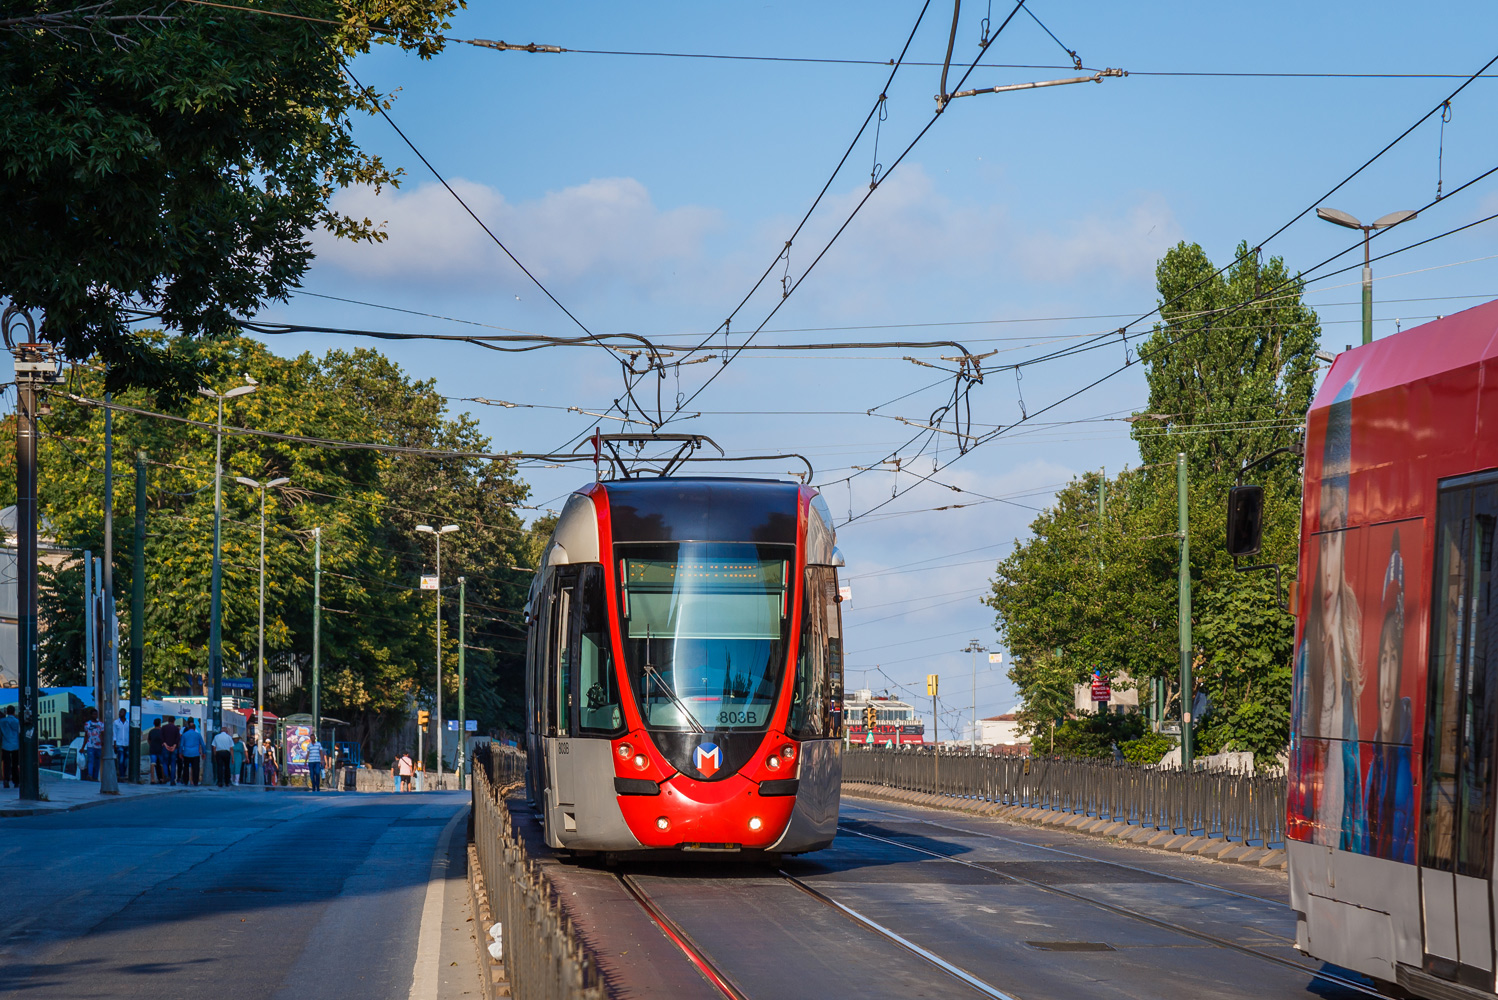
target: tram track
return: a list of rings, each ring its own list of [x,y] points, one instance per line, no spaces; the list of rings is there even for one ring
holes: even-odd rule
[[[1396,1000],[1378,990],[1337,974],[1311,968],[1292,960],[1269,954],[1220,936],[1155,917],[1145,913],[1007,871],[997,866],[959,858],[890,838],[848,828],[840,823],[841,832],[951,863],[1002,876],[1051,894],[1089,905],[1125,918],[1184,935],[1214,946],[1224,948],[1304,974],[1312,978],[1382,1000]],[[1206,885],[1179,879],[1190,884]]]
[[[843,916],[859,927],[874,934],[991,1000],[1019,1000],[901,935],[853,908],[828,896],[799,878],[784,871],[776,871],[778,877],[804,894]],[[720,993],[735,1000],[748,1000],[747,996],[734,982],[730,974],[711,958],[681,925],[669,916],[631,874],[617,873],[616,877],[630,895],[667,937]]]

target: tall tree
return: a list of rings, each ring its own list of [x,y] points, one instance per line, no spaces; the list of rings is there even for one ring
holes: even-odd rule
[[[1016,658],[1062,649],[1075,684],[1096,666],[1143,681],[1163,677],[1171,712],[1178,712],[1176,454],[1187,455],[1197,680],[1215,706],[1203,732],[1204,749],[1233,745],[1271,754],[1283,745],[1288,722],[1291,620],[1277,608],[1272,580],[1238,574],[1223,545],[1226,493],[1243,465],[1287,447],[1249,477],[1266,488],[1264,561],[1294,574],[1300,505],[1300,462],[1294,451],[1315,389],[1318,318],[1301,300],[1302,285],[1278,257],[1264,262],[1240,244],[1237,262],[1220,275],[1198,245],[1182,243],[1168,251],[1157,267],[1162,319],[1140,349],[1150,390],[1148,408],[1135,416],[1132,434],[1143,462],[1108,481],[1106,508],[1098,510],[1096,473],[1075,479],[1031,525],[1032,535],[998,566],[989,603]],[[1014,671],[1012,675],[1027,706],[1049,700],[1052,682],[1033,671]]]
[[[308,231],[318,226],[355,241],[384,238],[375,223],[339,214],[330,205],[336,189],[353,184],[397,184],[399,173],[354,142],[350,115],[377,112],[391,97],[353,84],[345,62],[375,44],[393,44],[428,59],[443,48],[448,20],[464,0],[296,0],[290,5],[247,0],[235,5],[163,4],[154,0],[0,0],[0,204],[5,205],[5,225],[0,228],[0,296],[43,315],[43,334],[74,360],[96,355],[108,363],[111,388],[137,384],[192,391],[191,356],[130,335],[126,323],[141,309],[192,337],[229,335],[237,320],[294,289],[312,259]]]
[[[444,584],[466,575],[470,598],[469,639],[485,691],[471,714],[486,727],[513,726],[520,717],[521,604],[529,576],[520,570],[530,537],[513,510],[527,495],[508,461],[396,455],[235,433],[241,427],[322,439],[485,453],[492,449],[467,416],[450,417],[431,383],[412,380],[379,353],[365,350],[281,360],[248,338],[209,342],[159,341],[198,368],[222,373],[211,383],[221,388],[244,372],[260,382],[257,391],[229,402],[224,443],[224,656],[229,677],[255,674],[259,565],[259,493],[236,483],[234,477],[292,480],[266,496],[266,650],[273,711],[306,710],[309,705],[313,527],[322,529],[322,649],[324,710],[370,734],[391,726],[435,693],[435,626],[431,596],[418,590],[418,575],[431,561],[415,523],[459,523],[443,547]],[[191,423],[123,411],[115,417],[117,539],[128,538],[135,496],[129,460],[138,448],[148,451],[151,480],[146,553],[146,689],[164,694],[205,693],[211,560],[215,403],[198,397],[164,408],[144,389],[116,395],[116,404],[199,421]],[[102,413],[96,404],[103,387],[99,371],[76,368],[70,395],[52,394],[54,413],[45,419],[41,452],[43,513],[62,545],[99,550],[102,536]],[[79,672],[80,574],[67,565],[53,577],[44,613],[47,629],[41,667],[55,681]],[[456,601],[444,601],[444,693],[456,698]],[[135,570],[123,545],[116,554],[121,593]]]

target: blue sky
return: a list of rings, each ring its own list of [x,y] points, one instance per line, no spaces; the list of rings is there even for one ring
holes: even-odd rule
[[[1055,340],[1114,328],[1154,307],[1153,264],[1168,246],[1185,238],[1226,264],[1239,240],[1263,240],[1453,91],[1461,80],[1156,77],[1145,72],[1473,73],[1498,51],[1498,8],[1472,3],[1443,6],[1439,16],[1396,3],[1118,4],[1034,1],[1032,11],[1090,67],[1123,67],[1136,75],[1100,83],[959,99],[950,107],[761,334],[763,340],[956,339],[998,364],[1035,355]],[[889,67],[496,51],[456,44],[430,63],[382,47],[354,64],[364,83],[398,92],[393,119],[505,242],[590,329],[671,339],[713,331],[777,254],[879,94]],[[931,511],[972,498],[934,484],[918,488],[840,531],[853,600],[845,606],[850,687],[923,689],[927,672],[944,676],[943,735],[970,712],[968,639],[998,648],[991,612],[977,601],[992,570],[1058,485],[1083,470],[1138,463],[1122,421],[1146,396],[1137,367],[1039,418],[1090,423],[1032,427],[974,450],[934,480],[1010,502]],[[943,378],[903,357],[937,362],[942,350],[843,350],[829,354],[745,354],[722,372],[673,429],[705,432],[731,453],[803,452],[839,519],[867,510],[913,479],[908,471],[850,472],[879,462],[914,431],[863,411]],[[390,241],[378,247],[336,245],[323,237],[305,290],[550,335],[580,332],[495,249],[381,119],[359,121],[358,140],[409,172],[399,192],[340,194],[345,209],[387,223]],[[452,35],[593,49],[885,60],[898,54],[920,4],[510,4],[473,0]],[[462,397],[602,410],[620,393],[619,367],[597,347],[500,356],[471,346],[419,344],[382,347],[479,417],[498,448],[545,452],[598,422],[563,410],[485,407]],[[1378,335],[1498,296],[1491,223],[1377,264]],[[1433,118],[1326,202],[1366,220],[1434,197],[1441,123]],[[1116,349],[988,379],[971,393],[975,424],[1002,425],[1071,392],[1120,365]],[[1498,163],[1492,80],[1477,80],[1454,103],[1442,146],[1446,191]],[[1074,76],[1063,50],[1022,13],[990,50],[986,62],[1054,67],[976,70],[969,87]],[[261,314],[264,320],[436,333],[475,332],[453,323],[300,295]],[[939,67],[902,67],[889,91],[876,159],[887,166],[931,116]],[[790,254],[789,277],[798,278],[867,186],[876,154],[866,135]],[[1402,246],[1498,211],[1498,176],[1450,198],[1376,246]],[[1307,216],[1264,248],[1301,270],[1354,243],[1353,235]],[[1358,340],[1356,271],[1311,285],[1332,351]],[[941,61],[952,7],[932,4],[909,52],[912,62]],[[587,477],[573,469],[526,468],[538,507],[554,507]],[[1015,703],[1002,668],[980,663],[977,711],[990,716]],[[942,383],[882,408],[881,413],[922,422],[950,388]],[[958,29],[954,63],[974,59],[986,4],[967,3]],[[780,298],[779,271],[733,322],[735,334],[753,329]],[[346,339],[270,337],[281,353],[351,345]],[[718,366],[715,360],[679,370],[679,388],[689,394]],[[931,451],[904,466],[927,473]],[[668,403],[679,389],[675,375],[661,385]],[[1012,8],[993,3],[994,25]],[[788,462],[758,470],[783,476]]]

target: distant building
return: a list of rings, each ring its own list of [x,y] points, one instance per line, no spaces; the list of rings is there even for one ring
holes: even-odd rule
[[[1029,737],[1021,734],[1017,707],[1008,712],[1000,715],[979,719],[978,744],[986,746],[1022,746],[1030,744]]]
[[[847,693],[844,703],[845,740],[853,745],[899,746],[924,744],[924,724],[911,704],[885,696],[877,696],[868,688]],[[876,712],[875,726],[872,732],[865,725],[866,708],[873,706]]]
[[[85,706],[84,701],[75,694],[65,689],[38,698],[38,739],[64,746],[82,732],[82,713]]]
[[[18,649],[17,545],[16,507],[12,505],[0,509],[0,529],[3,529],[4,541],[0,545],[0,687],[15,687],[19,684]],[[72,556],[70,550],[58,548],[48,532],[48,526],[44,522],[38,538],[38,561],[44,565],[56,567]],[[38,632],[45,630],[45,622],[38,619]]]

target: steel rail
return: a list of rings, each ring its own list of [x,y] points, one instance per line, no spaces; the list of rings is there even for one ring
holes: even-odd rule
[[[1054,853],[1064,856],[1108,865],[1130,871],[1160,877],[1244,899],[1289,908],[1287,902],[1227,888],[1210,883],[1197,881],[1181,876],[1069,851],[1023,839],[953,826],[918,817],[915,821],[940,829],[971,836],[977,836]],[[883,816],[908,822],[910,817],[900,814],[872,808],[859,803],[855,807]],[[852,834],[858,831],[848,830]]]
[[[623,887],[673,944],[681,950],[691,964],[717,989],[732,1000],[748,1000],[747,996],[733,984],[729,978],[703,951],[678,924],[663,912],[638,885],[632,876],[620,873],[615,875]]]
[[[846,833],[993,874],[999,875],[1047,892],[1090,905],[1109,912],[1163,929],[1171,931],[1291,969],[1297,972],[1383,1000],[1395,1000],[1389,995],[1342,976],[1311,968],[1294,961],[1265,953],[1222,937],[1157,918],[1129,908],[1106,902],[979,863],[969,861],[881,836],[845,829]]]
[[[797,888],[846,916],[855,922],[894,943],[993,1000],[1017,1000],[1011,995],[1005,993],[859,912],[813,888],[800,879],[783,871],[779,871],[780,876]]]

